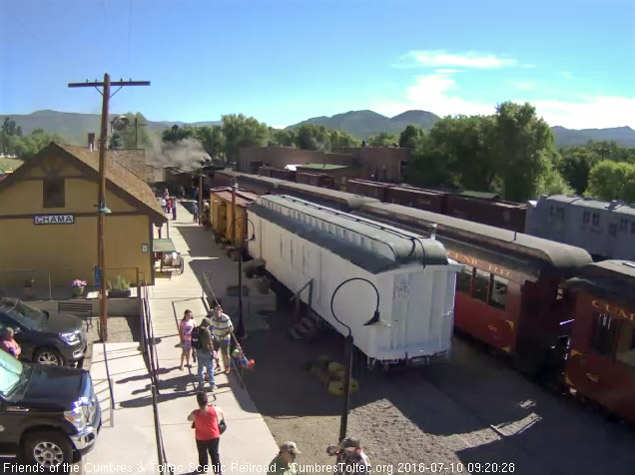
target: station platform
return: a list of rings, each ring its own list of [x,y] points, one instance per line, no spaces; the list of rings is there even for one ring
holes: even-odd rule
[[[179,370],[181,349],[176,346],[179,342],[178,323],[186,309],[192,310],[198,325],[207,312],[203,300],[203,276],[205,274],[215,294],[222,295],[227,286],[236,283],[237,265],[216,244],[210,231],[192,222],[192,215],[179,203],[176,221],[170,220],[169,236],[185,260],[184,274],[166,278],[157,277],[155,286],[149,288],[149,300],[159,362],[159,376],[158,415],[163,436],[167,462],[173,467],[175,474],[193,473],[198,459],[193,429],[187,419],[189,413],[196,408],[196,366]],[[102,344],[95,345],[91,372],[102,407],[104,423],[95,448],[84,459],[85,474],[88,468],[121,464],[132,468],[132,473],[159,473],[157,453],[149,376],[137,343],[106,343],[106,349],[116,405],[111,415]],[[277,444],[246,390],[241,385],[236,375],[216,374],[216,391],[208,394],[211,401],[224,411],[228,428],[221,437],[220,454],[224,474],[266,473],[266,467],[277,453]],[[109,426],[114,414],[114,427]]]

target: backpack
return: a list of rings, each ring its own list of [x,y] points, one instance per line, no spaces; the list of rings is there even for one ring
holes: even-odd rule
[[[197,349],[197,350],[201,349],[201,343],[199,337],[200,328],[201,327],[197,326],[192,329],[191,338],[191,344],[193,349]]]

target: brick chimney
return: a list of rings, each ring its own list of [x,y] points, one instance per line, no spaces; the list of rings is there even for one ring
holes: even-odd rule
[[[91,152],[94,151],[95,147],[95,138],[96,134],[94,133],[88,133],[88,147]]]

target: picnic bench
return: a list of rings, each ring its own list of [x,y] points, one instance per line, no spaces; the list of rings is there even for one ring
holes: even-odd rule
[[[176,272],[178,276],[184,272],[184,261],[180,253],[176,251],[174,244],[170,238],[162,238],[158,239],[154,239],[153,244],[154,262],[160,261],[160,272],[170,272],[170,279],[173,272]]]

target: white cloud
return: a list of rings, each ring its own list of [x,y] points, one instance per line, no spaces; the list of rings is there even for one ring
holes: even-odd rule
[[[564,78],[569,79],[573,79],[573,75],[571,73],[567,72],[561,72],[561,74]]]
[[[512,84],[517,90],[524,91],[534,90],[536,86],[536,83],[532,81],[511,81],[510,84]]]
[[[532,64],[527,64],[523,65],[523,67],[528,69],[532,69],[536,67],[536,65]]]
[[[498,99],[489,103],[475,100],[464,99],[457,81],[448,73],[438,73],[418,76],[414,84],[406,88],[403,99],[395,100],[380,98],[371,105],[372,110],[388,116],[393,116],[408,110],[418,109],[432,112],[442,117],[448,115],[489,115],[494,113],[497,104],[511,99],[504,91]],[[578,101],[566,101],[535,99],[529,100],[521,97],[515,98],[514,102],[529,102],[536,107],[537,114],[542,117],[552,126],[558,125],[573,129],[629,126],[635,129],[635,117],[632,113],[635,108],[635,98],[611,96],[581,96]],[[529,91],[530,82],[517,81]]]
[[[516,59],[500,58],[492,54],[481,54],[470,52],[459,54],[448,53],[443,50],[415,50],[408,53],[401,58],[407,61],[404,65],[397,65],[397,67],[410,67],[414,66],[433,67],[462,67],[484,69],[489,69],[517,65]]]
[[[635,118],[632,113],[635,108],[635,98],[611,96],[584,97],[580,102],[571,102],[552,100],[535,100],[530,102],[536,107],[538,113],[552,126],[560,125],[569,128],[579,129],[586,128],[603,128],[629,126],[635,129]]]
[[[462,70],[450,69],[436,69],[434,72],[438,74],[453,74],[462,72]]]

